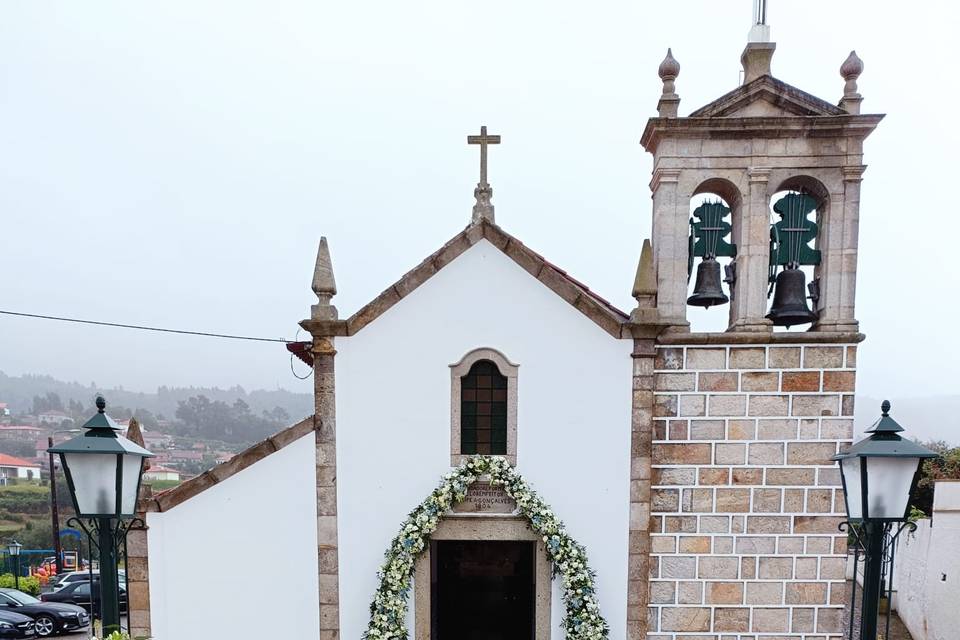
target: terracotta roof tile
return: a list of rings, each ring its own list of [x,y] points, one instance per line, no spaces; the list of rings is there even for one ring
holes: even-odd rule
[[[37,463],[25,460],[6,454],[0,453],[0,466],[9,467],[40,467]]]

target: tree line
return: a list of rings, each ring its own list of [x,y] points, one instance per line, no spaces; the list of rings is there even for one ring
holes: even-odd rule
[[[222,441],[226,443],[247,443],[257,441],[267,437],[291,423],[291,416],[285,408],[278,406],[256,413],[247,402],[239,398],[231,402],[210,399],[202,393],[179,401],[172,420],[143,408],[130,408],[114,404],[108,404],[107,413],[116,420],[127,420],[134,416],[145,429],[183,437]],[[33,396],[32,407],[34,415],[56,410],[64,412],[72,418],[78,426],[97,411],[92,401],[86,406],[81,402],[71,399],[65,403],[55,391]],[[5,445],[11,455],[33,457],[34,442],[12,442]]]

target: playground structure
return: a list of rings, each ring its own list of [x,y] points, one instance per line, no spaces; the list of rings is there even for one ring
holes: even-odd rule
[[[51,579],[57,575],[56,566],[56,552],[52,549],[21,549],[19,559],[13,557],[8,553],[3,553],[2,573],[15,575],[19,572],[19,577],[36,577],[42,587],[47,585]],[[89,569],[89,562],[81,558],[78,551],[65,551],[61,555],[61,572],[68,572]],[[61,538],[67,538],[74,537],[79,541],[83,540],[78,530],[68,528],[60,531]]]

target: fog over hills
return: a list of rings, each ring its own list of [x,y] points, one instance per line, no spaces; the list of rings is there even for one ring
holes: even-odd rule
[[[55,392],[65,403],[74,400],[91,407],[96,393],[104,393],[110,404],[131,409],[143,409],[172,418],[179,403],[192,396],[204,395],[212,401],[219,400],[230,404],[239,399],[247,403],[255,414],[275,408],[282,407],[294,421],[313,412],[313,401],[310,394],[292,392],[284,389],[248,391],[239,386],[228,388],[162,386],[152,393],[128,391],[122,388],[102,388],[93,383],[65,382],[48,375],[28,374],[21,376],[9,376],[0,371],[0,402],[6,402],[14,413],[28,412],[34,396]],[[924,440],[943,440],[955,446],[960,446],[960,395],[941,395],[926,397],[888,397],[892,404],[892,414],[905,429],[908,437]],[[881,398],[858,395],[856,400],[855,419],[855,434],[860,434],[879,418]]]
[[[184,401],[191,397],[202,395],[213,401],[221,401],[231,404],[237,400],[243,400],[255,414],[281,407],[288,413],[292,420],[297,420],[313,413],[313,400],[311,395],[306,393],[295,393],[282,389],[248,391],[239,386],[228,388],[162,386],[152,393],[129,391],[122,388],[103,388],[92,382],[86,384],[62,381],[48,375],[30,374],[19,376],[9,376],[0,371],[0,402],[6,402],[13,414],[30,412],[34,396],[56,393],[64,403],[74,400],[92,408],[96,393],[102,393],[108,401],[108,406],[121,406],[132,410],[145,409],[156,415],[161,414],[169,419],[173,417],[180,401]]]

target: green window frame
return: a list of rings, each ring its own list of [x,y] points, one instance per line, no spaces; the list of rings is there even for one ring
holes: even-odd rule
[[[474,363],[467,374],[461,377],[460,436],[461,454],[470,454],[507,455],[507,399],[508,381],[506,376],[502,374],[494,362],[483,359]]]

